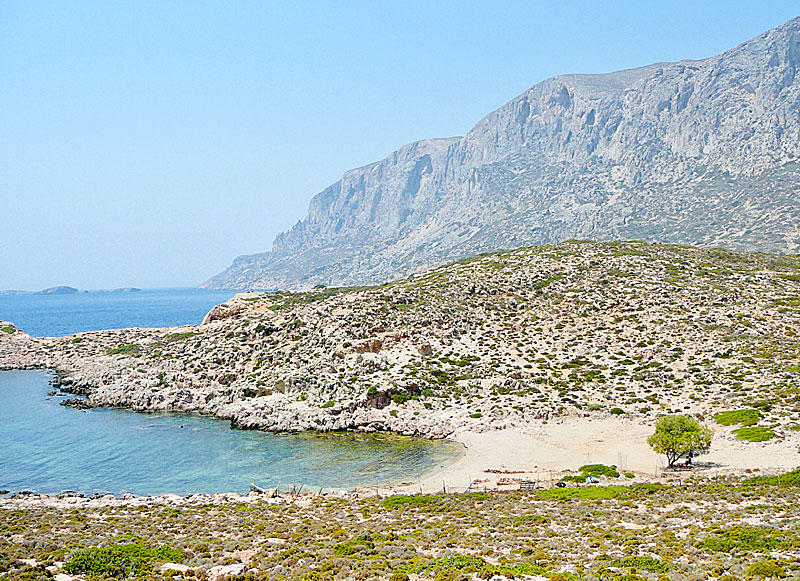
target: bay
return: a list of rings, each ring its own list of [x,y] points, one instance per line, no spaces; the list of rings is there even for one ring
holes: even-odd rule
[[[9,371],[0,373],[0,488],[15,491],[28,490],[51,494],[69,490],[87,493],[179,494],[229,492],[247,493],[251,481],[268,488],[281,484],[283,489],[301,485],[306,489],[348,489],[358,486],[378,486],[415,480],[438,470],[456,458],[461,450],[455,443],[377,434],[278,434],[230,429],[227,422],[203,416],[170,413],[148,414],[116,409],[78,410],[58,405],[61,398],[46,395],[52,389],[48,382],[52,375],[42,371]]]

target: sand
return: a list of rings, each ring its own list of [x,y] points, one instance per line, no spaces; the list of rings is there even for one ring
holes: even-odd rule
[[[465,446],[465,453],[452,464],[418,482],[397,488],[403,492],[465,491],[472,482],[473,488],[519,487],[516,479],[533,480],[548,485],[561,478],[566,470],[575,470],[584,464],[599,463],[618,466],[620,470],[636,473],[634,481],[657,480],[665,477],[666,458],[652,451],[646,441],[654,429],[652,424],[630,419],[607,417],[571,417],[532,424],[525,428],[478,432],[464,430],[454,433],[451,438]],[[730,432],[734,427],[711,426],[715,432],[710,452],[697,458],[692,473],[709,476],[778,473],[792,470],[800,465],[800,434],[787,430],[783,438],[761,443],[739,441]]]

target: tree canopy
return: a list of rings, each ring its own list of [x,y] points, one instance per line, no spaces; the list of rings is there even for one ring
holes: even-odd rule
[[[667,415],[658,419],[654,433],[648,438],[648,442],[655,452],[666,455],[669,467],[673,466],[677,460],[691,452],[701,452],[709,450],[713,433],[711,429],[703,425],[695,418],[684,415]]]

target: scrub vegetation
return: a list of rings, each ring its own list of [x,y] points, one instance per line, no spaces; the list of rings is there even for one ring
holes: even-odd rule
[[[800,571],[800,470],[781,476],[719,481],[691,480],[682,485],[582,486],[543,490],[443,495],[410,495],[349,500],[335,495],[288,497],[270,500],[251,498],[246,502],[202,502],[96,505],[49,507],[29,501],[6,502],[0,511],[0,579],[49,579],[58,571],[94,578],[205,579],[216,573],[213,567],[241,564],[241,572],[228,580],[431,579],[435,580],[510,579],[536,574],[554,579],[679,581],[709,579],[798,578]],[[585,467],[587,472],[604,473],[611,467]],[[182,574],[170,566],[162,573],[164,562],[188,569]]]

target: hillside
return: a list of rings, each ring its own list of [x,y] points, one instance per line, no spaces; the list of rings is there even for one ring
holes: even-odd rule
[[[421,141],[404,146],[381,161],[345,173],[342,179],[312,199],[305,219],[275,239],[271,252],[236,258],[231,267],[202,285],[211,288],[311,288],[314,284],[341,285],[385,282],[470,254],[578,238],[601,240],[638,239],[712,247],[790,253],[800,250],[800,209],[796,195],[800,182],[800,77],[800,17],[710,59],[653,65],[601,75],[566,75],[542,81],[479,121],[464,137]]]
[[[660,413],[693,412],[707,419],[721,410],[754,406],[781,435],[795,437],[784,426],[800,420],[800,340],[800,257],[755,254],[642,243],[567,242],[478,257],[433,270],[396,283],[360,289],[326,288],[305,293],[243,294],[213,309],[200,327],[100,331],[62,338],[31,338],[6,323],[0,336],[0,368],[47,367],[58,370],[65,389],[88,394],[91,405],[201,411],[231,420],[236,426],[281,430],[388,430],[407,434],[445,436],[458,430],[481,431],[530,426],[551,418],[618,415],[650,425]]]

